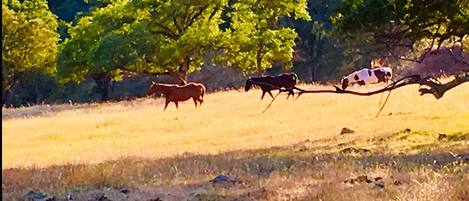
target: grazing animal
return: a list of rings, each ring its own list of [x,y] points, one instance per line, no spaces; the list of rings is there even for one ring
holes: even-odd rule
[[[295,96],[294,95],[294,91],[293,90],[297,82],[298,78],[298,76],[294,73],[284,73],[279,75],[275,76],[250,77],[250,78],[246,80],[245,87],[245,92],[249,91],[252,86],[253,85],[257,85],[261,88],[262,92],[262,94],[261,98],[262,100],[266,92],[267,93],[273,98],[273,96],[271,92],[273,90],[280,90],[283,88],[289,92],[287,98],[291,95]]]
[[[152,82],[152,83],[148,92],[148,95],[151,95],[160,92],[164,95],[165,99],[165,103],[164,110],[165,111],[167,107],[170,102],[174,102],[178,109],[178,101],[185,101],[192,98],[196,108],[199,102],[199,108],[204,101],[203,98],[205,91],[205,86],[200,83],[189,83],[182,86],[171,84],[164,84]]]
[[[392,69],[388,67],[378,67],[372,69],[364,68],[360,70],[354,72],[342,78],[341,82],[342,86],[342,89],[345,90],[349,85],[354,84],[356,83],[360,85],[360,86],[368,84],[372,84],[382,82],[388,82],[392,77]]]

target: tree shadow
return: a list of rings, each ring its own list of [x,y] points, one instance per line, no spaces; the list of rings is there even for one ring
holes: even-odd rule
[[[156,197],[166,200],[249,200],[267,199],[279,193],[274,189],[266,188],[268,182],[279,175],[292,175],[300,178],[309,174],[322,174],[332,170],[339,175],[331,179],[335,182],[340,181],[351,174],[343,171],[349,169],[360,171],[378,166],[385,166],[392,169],[411,169],[417,167],[423,167],[437,170],[444,167],[449,167],[453,164],[461,162],[467,165],[469,160],[469,154],[468,150],[442,151],[435,151],[413,154],[392,154],[373,151],[362,153],[336,153],[320,154],[307,151],[297,151],[298,144],[284,147],[275,147],[262,149],[233,151],[214,155],[209,154],[205,155],[185,154],[176,157],[160,159],[153,159],[125,158],[93,165],[71,165],[53,166],[46,168],[30,168],[26,169],[18,168],[2,170],[2,192],[22,195],[28,189],[48,189],[53,192],[61,192],[57,196],[65,196],[66,189],[72,189],[80,186],[88,192],[92,189],[120,188],[124,187],[132,189],[131,194],[127,195],[138,196]],[[211,180],[218,175],[227,175],[232,181],[215,183]]]

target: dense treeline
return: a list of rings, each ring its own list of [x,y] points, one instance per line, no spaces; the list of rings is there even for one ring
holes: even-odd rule
[[[419,63],[428,52],[430,46],[459,48],[463,52],[468,50],[469,10],[469,0],[443,1],[433,0],[391,1],[369,0],[360,1],[348,0],[282,0],[278,1],[262,0],[178,0],[174,1],[126,0],[111,1],[97,0],[48,0],[2,0],[2,103],[9,105],[33,104],[42,102],[93,101],[143,95],[149,79],[165,79],[170,82],[186,83],[189,74],[205,69],[214,69],[225,76],[228,69],[234,77],[255,73],[274,73],[290,69],[298,73],[303,81],[324,81],[337,79],[343,73],[367,65],[374,57],[389,57],[390,61],[415,60]],[[206,76],[217,76],[212,73]]]

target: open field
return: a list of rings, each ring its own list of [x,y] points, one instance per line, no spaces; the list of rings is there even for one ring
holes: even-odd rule
[[[159,197],[165,200],[197,199],[202,200],[232,200],[236,198],[243,200],[334,200],[371,200],[469,200],[469,191],[463,186],[469,186],[468,166],[469,141],[469,84],[466,83],[446,93],[440,101],[431,96],[419,96],[415,85],[394,90],[380,117],[376,118],[380,96],[362,97],[340,94],[305,94],[299,100],[287,99],[282,94],[267,112],[261,113],[270,100],[270,96],[260,101],[260,90],[247,92],[228,91],[208,94],[202,107],[195,109],[192,102],[182,103],[177,111],[173,104],[163,113],[163,99],[140,99],[133,101],[72,107],[60,106],[51,106],[50,112],[43,114],[40,108],[16,109],[3,109],[2,114],[2,190],[8,199],[23,195],[29,189],[39,189],[61,197],[71,192],[91,192],[98,189],[125,187],[131,189],[128,199],[137,200]],[[365,184],[347,186],[343,181],[361,175],[382,176],[387,188],[376,189]],[[239,182],[222,187],[214,185],[208,181],[219,173],[237,178]],[[338,135],[343,127],[352,128],[356,133],[344,135]],[[323,88],[305,84],[302,88]],[[355,153],[340,153],[347,148]],[[391,185],[397,179],[403,185]],[[108,191],[107,197],[117,196]]]

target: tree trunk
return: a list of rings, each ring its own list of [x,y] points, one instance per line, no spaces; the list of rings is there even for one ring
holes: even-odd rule
[[[25,73],[23,72],[16,72],[18,73],[14,73],[11,77],[12,77],[10,81],[6,80],[4,83],[2,79],[2,106],[6,104],[8,96],[11,94],[11,90],[16,83],[23,77]],[[6,77],[5,79],[7,79]]]
[[[320,57],[323,53],[323,40],[319,37],[321,36],[315,36],[314,38],[313,36],[312,53],[312,57],[311,57],[313,61],[311,67],[311,78],[312,82],[315,82],[319,80],[318,72],[320,68],[321,64],[319,61],[321,60]]]
[[[170,73],[170,75],[174,78],[175,78],[176,83],[181,85],[185,85],[187,82],[187,73],[189,69],[190,61],[190,57],[186,56],[181,63],[179,67],[177,72],[173,73]]]
[[[109,99],[108,92],[109,87],[111,82],[111,78],[109,74],[107,73],[100,73],[92,76],[95,81],[97,85],[96,90],[97,93],[101,94],[101,101],[106,101]]]
[[[35,87],[35,96],[34,94],[35,102],[36,104],[40,104],[43,98],[42,92],[39,90],[38,85],[33,86]]]
[[[259,72],[262,68],[262,48],[263,48],[261,44],[256,54],[256,61],[257,69]]]
[[[186,82],[187,78],[186,77],[188,76],[182,73],[176,72],[170,72],[169,75],[173,78],[175,83],[179,85],[184,85],[188,82]]]
[[[2,90],[2,107],[6,105],[8,96],[10,92],[9,90]]]
[[[312,54],[310,58],[312,58],[313,62],[312,60],[310,67],[311,69],[311,82],[315,82],[316,80],[317,75],[316,74],[318,63],[318,58],[317,60],[318,54],[318,41],[317,37],[313,37],[312,40],[312,50],[311,54]]]

